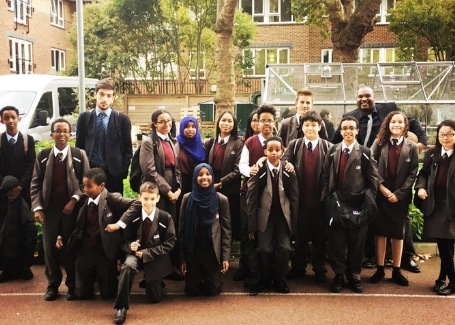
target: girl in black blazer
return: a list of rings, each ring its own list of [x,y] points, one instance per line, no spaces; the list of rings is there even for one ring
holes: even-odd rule
[[[437,129],[436,146],[426,151],[422,168],[418,176],[415,187],[418,198],[423,201],[419,207],[424,215],[424,235],[435,238],[438,246],[441,262],[440,273],[433,289],[441,295],[450,295],[455,293],[455,276],[454,255],[455,233],[455,160],[453,156],[455,144],[455,120],[445,120],[438,125]],[[449,281],[449,285],[445,286],[446,277]]]
[[[377,199],[377,204],[381,215],[372,225],[375,238],[377,261],[377,271],[369,280],[373,283],[379,283],[384,277],[384,266],[387,237],[391,238],[393,259],[393,268],[392,279],[395,283],[405,286],[409,285],[409,281],[401,274],[400,268],[405,226],[405,222],[408,215],[408,209],[412,196],[412,187],[416,178],[418,167],[418,148],[416,144],[407,139],[407,135],[409,127],[407,116],[399,111],[393,111],[387,115],[382,124],[377,137],[371,149],[373,155],[378,161],[378,172],[381,177]]]
[[[213,168],[214,174],[214,186],[216,190],[223,194],[228,198],[229,202],[232,226],[233,239],[240,240],[240,201],[239,190],[241,181],[239,167],[240,158],[243,146],[243,142],[239,139],[237,130],[238,126],[235,116],[230,111],[225,111],[219,117],[216,124],[216,137],[205,142],[205,146],[207,154],[207,162]]]

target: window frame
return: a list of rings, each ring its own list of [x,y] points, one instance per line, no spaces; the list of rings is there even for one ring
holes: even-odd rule
[[[376,25],[385,25],[389,24],[388,17],[390,16],[389,9],[393,9],[394,8],[396,4],[396,0],[382,0],[377,14],[376,15]],[[389,7],[389,1],[393,1],[393,3],[391,7]]]
[[[266,66],[270,64],[286,64],[290,63],[290,48],[286,47],[279,47],[277,48],[252,48],[247,51],[253,51],[252,56],[254,63],[252,67],[247,69],[243,69],[243,77],[265,77],[266,73]],[[258,74],[257,70],[262,70],[262,65],[260,69],[257,66],[256,58],[261,59],[262,56],[264,59],[263,74]],[[277,53],[274,57],[273,54],[272,56],[273,52]],[[249,70],[251,70],[251,74],[248,73]],[[259,53],[264,50],[264,53]]]
[[[31,0],[8,0],[7,2],[8,10],[14,12],[14,16],[13,21],[16,23],[23,25],[27,25],[28,20],[31,16],[32,10],[32,5]]]
[[[51,25],[64,28],[64,18],[65,20],[64,13],[64,7],[63,0],[50,0],[50,21]]]
[[[33,73],[33,43],[28,41],[23,40],[11,37],[9,37],[9,47],[10,55],[9,59],[10,71],[15,72],[19,74],[24,74]],[[21,60],[22,64],[18,64],[19,59]]]
[[[66,52],[55,48],[51,48],[51,66],[54,71],[64,71],[66,68]]]

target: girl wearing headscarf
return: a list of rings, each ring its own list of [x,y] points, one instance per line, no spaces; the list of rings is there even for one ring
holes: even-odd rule
[[[194,167],[198,164],[204,162],[205,158],[205,152],[200,133],[197,120],[191,116],[185,116],[180,122],[179,129],[179,133],[177,136],[177,143],[176,148],[182,180],[182,194],[190,192],[192,185],[192,175]]]
[[[192,296],[200,295],[215,296],[220,293],[221,283],[221,274],[227,272],[229,265],[231,246],[231,224],[228,199],[222,194],[217,192],[214,187],[214,176],[212,168],[207,163],[201,163],[195,167],[192,180],[192,191],[184,195],[181,206],[179,228],[179,237],[181,256],[181,270],[185,277],[185,290],[187,295]]]

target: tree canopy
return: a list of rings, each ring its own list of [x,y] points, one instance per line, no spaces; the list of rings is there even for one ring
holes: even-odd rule
[[[182,81],[190,78],[196,82],[200,79],[210,79],[209,74],[214,64],[215,52],[215,27],[217,4],[214,0],[110,0],[101,2],[84,5],[86,76],[91,77],[103,77],[108,75],[119,79],[130,78],[138,80],[148,81],[168,79]],[[237,34],[236,43],[237,47],[250,44],[245,37],[251,37],[251,33],[243,32]],[[243,20],[239,20],[239,30],[248,29]],[[76,31],[74,27],[71,39],[76,47]],[[77,65],[75,61],[70,73],[74,75]],[[149,87],[153,87],[153,82],[149,82]]]
[[[432,48],[434,52],[434,57],[436,61],[449,60],[455,60],[455,0],[399,0],[390,17],[390,22],[389,29],[396,34],[400,42],[400,47],[404,56],[404,59],[409,60],[413,59],[417,61],[423,60],[427,60],[427,52],[428,48]]]

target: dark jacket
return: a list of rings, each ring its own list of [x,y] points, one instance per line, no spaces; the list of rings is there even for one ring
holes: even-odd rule
[[[410,131],[416,134],[419,143],[426,145],[427,143],[427,138],[426,134],[424,130],[418,121],[408,115],[409,129]],[[387,115],[391,112],[396,110],[400,111],[400,109],[393,101],[388,103],[376,103],[376,108],[379,118],[382,123]],[[342,117],[352,116],[359,120],[364,114],[360,108],[354,110],[346,113]],[[340,131],[340,127],[338,127],[331,141],[334,144],[342,142],[342,137]],[[369,143],[368,147],[370,147],[377,135],[372,132],[369,138],[368,144]]]
[[[168,254],[173,248],[177,239],[174,224],[171,216],[166,212],[156,208],[154,219],[146,243],[146,247],[140,247],[142,254],[142,261],[144,265],[144,272],[147,283],[158,280],[173,272],[170,258]],[[124,241],[121,249],[128,254],[134,254],[130,248],[131,242],[138,240],[142,241],[142,210],[137,215],[138,217],[130,224],[125,229],[123,235]]]
[[[131,122],[128,116],[123,113],[112,110],[108,123],[106,137],[105,164],[110,174],[114,177],[121,177],[125,178],[127,176],[132,156]],[[94,109],[90,112],[84,112],[80,114],[77,124],[76,147],[85,150],[89,159],[94,148],[95,134],[97,131],[95,126],[96,120],[96,110]]]

